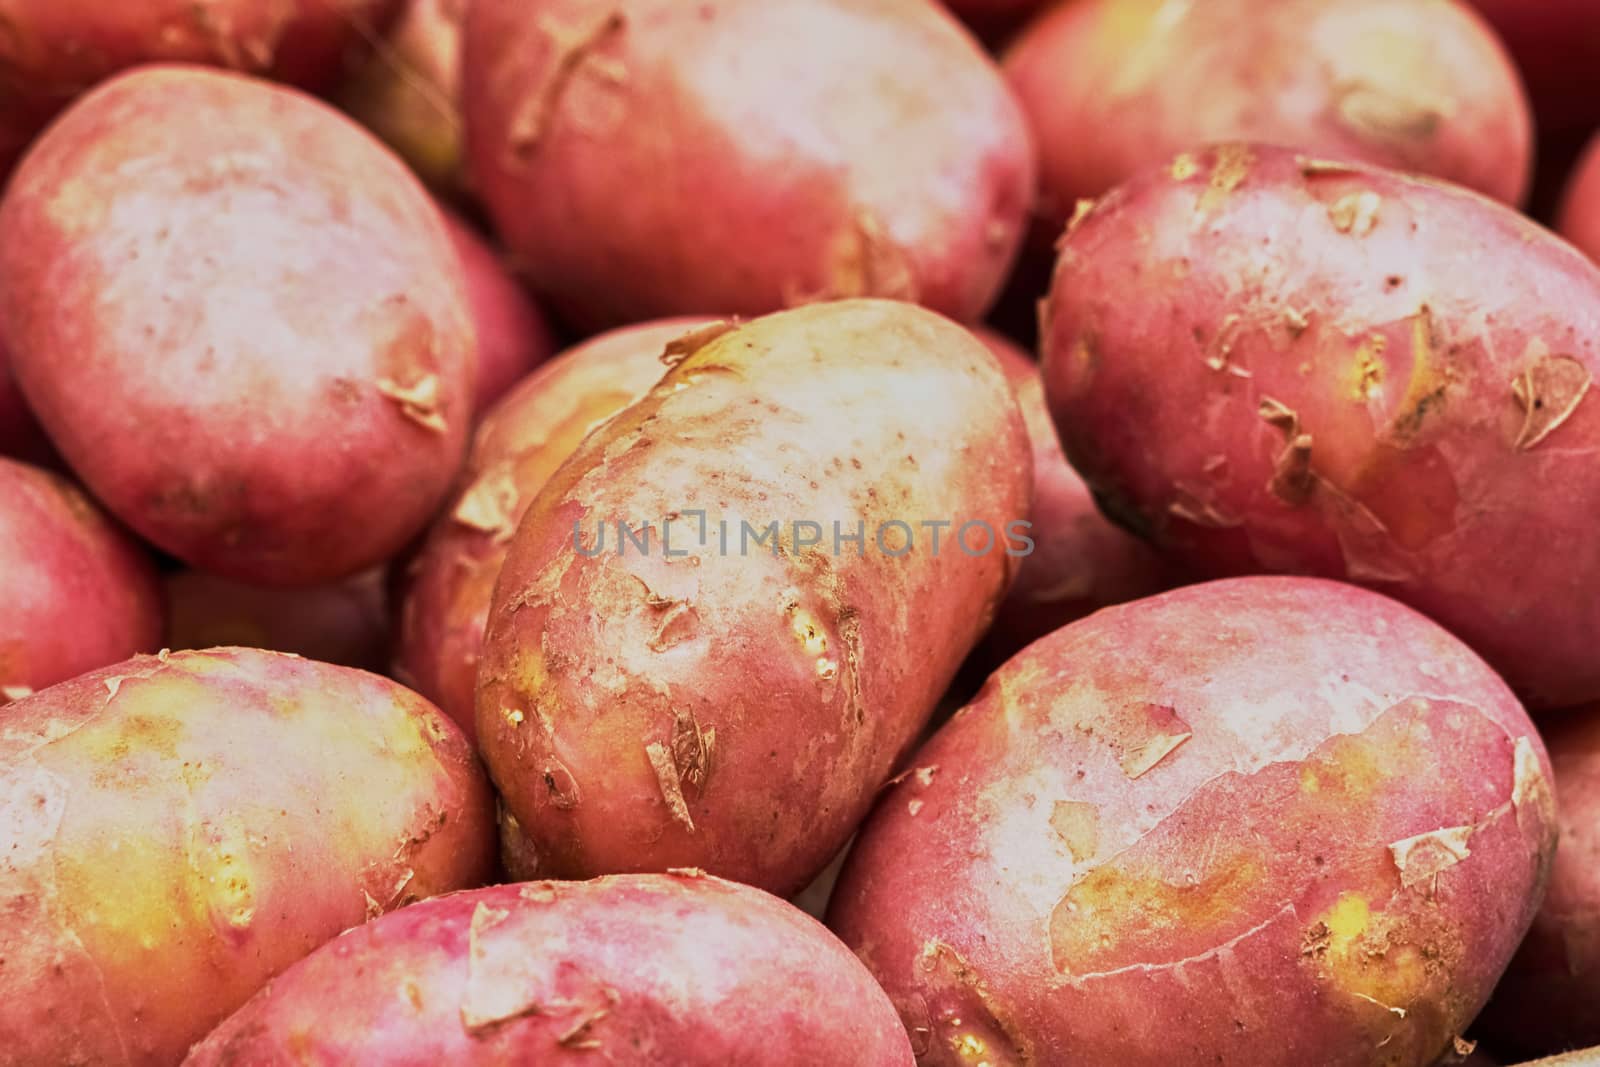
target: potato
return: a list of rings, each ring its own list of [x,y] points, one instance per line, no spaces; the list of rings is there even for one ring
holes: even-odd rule
[[[6,707],[0,741],[0,826],[8,846],[0,855],[0,905],[7,917],[0,940],[0,1064],[169,1066],[276,973],[350,926],[417,899],[481,883],[492,867],[492,797],[463,737],[426,701],[378,676],[265,651],[222,649],[141,657],[78,677]]]
[[[991,61],[965,31],[927,0],[619,0],[481,0],[471,5],[465,31],[463,91],[469,171],[504,240],[522,259],[534,287],[562,313],[584,325],[606,325],[677,314],[754,315],[813,299],[871,296],[911,299],[961,319],[978,319],[991,304],[1014,257],[1033,187],[1033,158],[1022,116]]]
[[[373,570],[340,582],[306,588],[285,589],[250,586],[201,572],[179,571],[164,578],[169,619],[163,644],[170,649],[205,649],[221,646],[240,646],[298,654],[321,662],[375,671],[384,670],[388,658],[389,626],[382,570]]]
[[[530,837],[544,876],[575,877],[694,866],[788,896],[803,887],[842,846],[987,624],[1017,567],[1013,524],[1026,518],[1032,477],[1025,426],[1003,372],[981,342],[936,314],[902,302],[857,300],[808,306],[676,345],[673,368],[648,395],[590,435],[538,493],[510,543],[491,609],[477,681],[478,742],[507,808]]]
[[[112,524],[83,493],[55,473],[0,457],[0,640],[0,705],[79,674],[159,647],[163,619],[161,593],[152,565],[144,550]],[[11,713],[0,710],[0,722]]]
[[[485,240],[463,220],[448,209],[442,209],[446,229],[460,259],[477,340],[478,355],[474,411],[482,413],[555,351],[555,338],[542,313]]]
[[[1525,195],[1531,174],[1532,132],[1529,108],[1514,68],[1492,33],[1452,0],[1207,0],[1203,3],[1169,3],[1164,0],[1081,0],[1059,5],[1029,25],[1007,52],[1003,68],[1032,125],[1039,154],[1041,213],[1058,227],[1072,213],[1077,199],[1098,196],[1143,168],[1207,142],[1254,140],[1441,177],[1515,204]]]
[[[1288,576],[1210,582],[1105,610],[1036,642],[993,675],[977,698],[920,750],[862,828],[831,902],[828,924],[862,957],[899,1008],[923,1067],[977,1063],[1367,1067],[1431,1064],[1477,1013],[1536,910],[1556,841],[1548,762],[1538,734],[1506,685],[1455,637],[1398,603],[1349,585]]]
[[[519,520],[541,487],[590,430],[642,396],[667,371],[660,357],[667,346],[707,320],[673,319],[618,329],[577,346],[523,381],[487,414],[478,431],[461,493],[406,568],[396,656],[396,674],[439,705],[472,738],[476,736],[474,696],[479,657],[495,584]]]
[[[543,882],[498,886],[421,903],[349,932],[285,973],[191,1052],[185,1067],[248,1064],[271,1067],[521,1064],[605,1063],[617,1067],[852,1064],[911,1067],[912,1055],[893,1008],[858,961],[815,920],[759,890],[689,872],[677,874],[616,876],[583,883]]]
[[[1067,455],[1108,507],[1195,570],[1214,575],[1265,571],[1315,574],[1373,585],[1435,618],[1485,656],[1533,705],[1550,709],[1600,697],[1600,600],[1589,593],[1600,581],[1600,546],[1590,525],[1600,501],[1600,406],[1584,402],[1600,353],[1600,268],[1511,210],[1457,189],[1372,168],[1325,163],[1268,147],[1227,146],[1189,155],[1142,174],[1101,201],[1065,236],[1046,314],[1044,375],[1047,395]],[[1469,268],[1479,261],[1498,265],[1491,280]]]
[[[1587,148],[1568,181],[1561,206],[1558,227],[1561,234],[1596,261],[1600,263],[1600,135],[1596,135]]]
[[[1153,595],[1179,583],[1175,570],[1148,546],[1101,515],[1087,486],[1066,460],[1046,406],[1039,369],[1030,357],[998,334],[980,330],[979,335],[999,359],[1018,396],[1033,451],[1034,491],[1029,537],[1033,544],[982,645],[982,660],[993,668],[1035,639],[1106,606]]]
[[[1594,862],[1600,851],[1600,705],[1591,705],[1554,719],[1544,733],[1553,767],[1561,840],[1545,902],[1478,1025],[1495,1047],[1525,1058],[1574,1047],[1600,1044],[1600,890],[1600,871]]]
[[[0,207],[0,309],[17,379],[56,446],[99,499],[145,538],[196,567],[254,583],[313,584],[353,574],[391,556],[433,516],[462,458],[471,414],[474,337],[459,264],[429,196],[399,162],[355,125],[315,100],[253,79],[188,67],[146,67],[91,92],[56,123],[18,169]]]
[[[1589,0],[1468,0],[1492,25],[1517,60],[1535,103],[1541,133],[1580,132],[1600,124],[1600,6]]]
[[[6,0],[1,18],[7,31],[0,38],[0,178],[49,119],[79,93],[121,71],[151,62],[189,62],[213,65],[288,81],[313,89],[327,88],[337,76],[346,52],[387,24],[400,0],[205,0],[140,0],[130,3],[108,3],[103,0]]]

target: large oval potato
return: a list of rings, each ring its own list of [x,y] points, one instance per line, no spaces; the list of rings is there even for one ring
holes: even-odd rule
[[[1600,4],[1587,0],[1465,0],[1489,21],[1517,61],[1536,107],[1541,134],[1582,131],[1600,124]]]
[[[939,315],[901,302],[859,300],[809,306],[700,336],[674,353],[677,363],[649,394],[594,432],[539,491],[512,540],[494,596],[478,674],[478,743],[507,806],[536,849],[542,875],[565,877],[694,866],[787,895],[802,888],[843,845],[879,786],[918,734],[966,653],[982,634],[1017,567],[1009,526],[1028,515],[1032,463],[1024,424],[1004,374],[981,342]]]
[[[75,486],[51,472],[0,457],[0,705],[79,674],[159,647],[163,622],[161,590],[148,555]]]
[[[307,96],[245,77],[189,67],[148,67],[116,79],[88,95],[51,127],[15,174],[0,206],[0,306],[15,373],[43,426],[98,499],[144,537],[196,567],[259,583],[313,583],[349,575],[392,556],[433,515],[463,457],[471,415],[475,343],[459,263],[428,194],[401,163],[349,120]]]
[[[7,918],[0,937],[0,1064],[12,1067],[64,1064],[167,1067],[278,972],[350,926],[411,901],[481,883],[492,869],[492,795],[462,736],[423,699],[377,676],[267,652],[224,649],[136,658],[65,682],[0,710],[0,906]]]
[[[1072,227],[1062,242],[1043,341],[1047,395],[1068,457],[1113,510],[1202,573],[1297,572],[1369,583],[1437,619],[1484,655],[1534,705],[1554,708],[1600,697],[1600,545],[1591,526],[1600,504],[1600,405],[1585,400],[1600,357],[1600,270],[1565,243],[1500,205],[1461,190],[1372,168],[1320,162],[1278,148],[1230,146],[1180,157],[1121,186]],[[1494,277],[1481,275],[1476,263],[1496,263]]]
[[[1588,146],[1568,181],[1563,197],[1558,224],[1560,233],[1594,260],[1600,263],[1600,134],[1597,134]]]
[[[960,319],[976,319],[989,307],[1015,254],[1032,191],[1034,162],[1023,119],[995,67],[963,29],[928,0],[661,0],[481,0],[470,7],[465,34],[464,98],[469,171],[503,238],[523,258],[529,279],[565,313],[586,324],[605,325],[679,314],[760,314],[812,299],[872,296],[912,299]]]
[[[1081,1063],[1139,1067],[1218,1063],[1246,1067],[1427,1067],[1476,1015],[1536,910],[1557,842],[1547,759],[1536,731],[1506,685],[1458,640],[1414,611],[1356,587],[1312,579],[1263,577],[1207,583],[1103,611],[1038,641],[994,674],[978,696],[921,750],[863,827],[830,903],[829,924],[859,953],[899,1007],[923,1067]]]
[[[592,429],[643,395],[667,371],[661,357],[670,344],[706,322],[701,319],[674,319],[616,329],[575,347],[524,380],[488,412],[479,427],[463,480],[464,488],[406,568],[395,663],[397,675],[437,703],[473,739],[476,734],[474,700],[479,658],[495,584],[517,525],[540,488]]]
[[[351,931],[290,969],[193,1050],[185,1067],[317,1067],[426,1065],[430,1067],[597,1062],[617,1067],[725,1067],[729,1065],[911,1067],[913,1055],[892,1006],[857,959],[816,921],[765,892],[691,872],[674,875],[621,875],[582,883],[544,882],[498,886],[421,903]]]
[[[1029,119],[1039,152],[1042,215],[1059,226],[1072,213],[1077,199],[1097,196],[1142,169],[1206,142],[1259,141],[1446,178],[1514,204],[1524,196],[1531,174],[1532,130],[1528,104],[1511,61],[1491,32],[1454,0],[1086,0],[1058,5],[1030,24],[1005,55],[1004,70]]]

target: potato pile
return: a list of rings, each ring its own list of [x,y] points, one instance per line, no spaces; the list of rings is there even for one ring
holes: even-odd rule
[[[1600,1065],[1600,414],[1600,3],[1507,0],[0,0],[0,1067],[819,1067],[1499,1067],[1521,1062]]]

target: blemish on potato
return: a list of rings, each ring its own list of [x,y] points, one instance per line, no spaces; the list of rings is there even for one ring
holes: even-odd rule
[[[1382,202],[1378,194],[1370,191],[1346,193],[1327,208],[1329,219],[1339,232],[1359,238],[1370,234],[1377,225]]]
[[[32,695],[34,691],[31,687],[24,685],[2,685],[0,689],[0,706]]]
[[[451,516],[455,521],[481,533],[489,534],[496,544],[502,544],[510,540],[516,529],[518,517],[517,508],[520,496],[515,478],[515,464],[507,460],[496,464],[473,481],[458,503]]]
[[[1300,508],[1309,501],[1318,482],[1311,465],[1314,438],[1308,434],[1298,434],[1286,442],[1275,463],[1274,473],[1268,485],[1269,491],[1290,508]]]
[[[645,746],[647,757],[654,772],[664,801],[671,817],[693,833],[695,827],[683,791],[678,769],[667,746],[659,742],[651,742]]]
[[[1214,149],[1214,160],[1208,187],[1200,198],[1198,208],[1203,213],[1209,213],[1221,205],[1246,179],[1255,161],[1255,155],[1248,146],[1241,144],[1225,144]]]
[[[1081,863],[1091,858],[1097,853],[1099,845],[1099,808],[1091,803],[1075,801],[1057,801],[1053,807],[1049,825],[1067,847],[1074,862]]]
[[[467,977],[459,1014],[464,1030],[474,1035],[507,1021],[537,1012],[540,1008],[535,991],[529,988],[526,979],[526,964],[521,951],[505,951],[495,939],[485,936],[511,916],[509,911],[480,902],[474,908],[469,924]]]
[[[1181,482],[1173,486],[1174,497],[1167,506],[1168,513],[1173,517],[1207,528],[1222,529],[1236,527],[1242,524],[1242,518],[1221,506],[1210,486],[1197,487],[1188,483]]]
[[[1555,818],[1555,799],[1548,779],[1543,770],[1533,741],[1528,736],[1520,736],[1515,740],[1513,748],[1513,772],[1512,801],[1519,826],[1525,833],[1534,828],[1553,826]]]
[[[666,345],[660,357],[660,362],[670,368],[675,367],[694,354],[728,333],[736,331],[738,327],[736,321],[720,320],[694,329],[671,341]]]
[[[1309,325],[1309,313],[1295,308],[1291,306],[1284,309],[1283,318],[1291,338],[1297,338],[1303,334]]]
[[[403,384],[389,377],[380,378],[376,383],[379,393],[398,404],[404,416],[431,432],[443,434],[448,428],[441,409],[440,382],[438,375],[429,373],[422,376],[409,384]]]
[[[1181,182],[1194,177],[1198,172],[1198,165],[1193,155],[1186,152],[1178,155],[1170,165],[1169,172],[1173,180]]]
[[[506,145],[510,163],[526,165],[541,146],[558,112],[563,94],[586,59],[612,36],[623,30],[627,21],[624,11],[617,9],[604,14],[591,26],[574,30],[545,17],[538,20],[538,28],[544,33],[557,57],[543,83],[523,100],[509,126]]]
[[[1523,408],[1524,421],[1513,445],[1518,451],[1527,451],[1537,446],[1571,417],[1585,397],[1592,382],[1592,375],[1587,365],[1572,356],[1559,354],[1541,357],[1512,382],[1514,400]]]
[[[1390,844],[1390,851],[1400,875],[1402,887],[1409,888],[1421,882],[1431,882],[1438,874],[1471,856],[1469,841],[1476,828],[1472,826],[1456,826],[1409,837]]]
[[[1094,210],[1097,204],[1096,200],[1092,198],[1080,198],[1076,202],[1064,232],[1056,241],[1056,250],[1060,252],[1060,243],[1076,229]]]
[[[1380,84],[1370,78],[1350,80],[1334,90],[1335,114],[1342,125],[1356,135],[1367,140],[1402,144],[1430,139],[1453,109],[1448,100],[1418,95],[1413,85],[1407,84],[1405,88]]]
[[[1383,358],[1388,344],[1386,338],[1378,334],[1374,334],[1362,340],[1355,353],[1348,376],[1348,395],[1352,401],[1362,402],[1370,400],[1379,395],[1387,373],[1387,365]]]
[[[1110,741],[1117,752],[1119,765],[1125,775],[1132,780],[1142,777],[1193,736],[1191,728],[1171,706],[1150,703],[1126,707],[1114,726]]]

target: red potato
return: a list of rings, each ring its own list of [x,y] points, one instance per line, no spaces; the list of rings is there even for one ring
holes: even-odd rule
[[[1557,226],[1560,233],[1594,260],[1600,263],[1600,134],[1590,144],[1570,177],[1563,199]]]
[[[1012,393],[993,355],[965,330],[911,303],[858,300],[814,305],[699,334],[674,347],[672,369],[647,395],[589,435],[536,496],[512,539],[494,596],[478,674],[477,741],[507,807],[528,836],[544,877],[578,877],[694,866],[788,896],[802,888],[841,848],[991,618],[1017,568],[1012,527],[1027,515],[1032,477],[1026,430]],[[635,536],[621,544],[619,522]]]
[[[575,347],[524,380],[483,418],[469,459],[463,489],[450,510],[436,522],[420,552],[408,563],[400,617],[396,673],[451,715],[471,739],[476,737],[474,695],[480,652],[495,585],[513,533],[537,492],[591,430],[647,392],[667,371],[661,357],[668,345],[707,323],[705,319],[675,319],[617,329]]]
[[[463,457],[471,415],[475,344],[460,265],[429,196],[399,162],[348,119],[306,96],[247,78],[189,67],[146,67],[94,90],[51,127],[15,174],[0,207],[0,313],[18,381],[61,454],[109,509],[145,538],[198,568],[261,584],[314,584],[347,576],[391,557],[433,516]]]
[[[1443,1053],[1481,1007],[1536,911],[1557,841],[1548,762],[1537,733],[1507,686],[1461,642],[1417,613],[1358,587],[1312,579],[1257,577],[1198,585],[1103,611],[1036,642],[994,674],[978,697],[919,751],[862,828],[829,907],[829,924],[862,957],[899,1008],[923,1067],[995,1064],[1102,1064],[1135,1067],[1222,1063],[1244,1067],[1423,1067]]]
[[[984,662],[995,667],[1035,639],[1104,607],[1152,595],[1179,584],[1175,570],[1146,544],[1114,524],[1099,511],[1086,484],[1067,462],[1048,411],[1038,366],[1029,356],[999,335],[980,330],[978,335],[997,357],[1016,391],[1033,450],[1034,499],[1029,536],[1034,543],[998,612],[981,649]]]
[[[1098,196],[1138,171],[1206,142],[1245,140],[1287,145],[1334,159],[1348,159],[1441,177],[1515,204],[1525,195],[1531,175],[1532,126],[1526,97],[1507,54],[1481,21],[1450,0],[1209,0],[1081,0],[1056,6],[1031,24],[1008,50],[1003,67],[1033,129],[1040,160],[1040,209],[1054,236],[1080,199]]]
[[[912,1067],[912,1054],[892,1007],[859,962],[817,922],[774,897],[745,886],[687,872],[605,878],[583,883],[544,882],[499,886],[427,901],[351,931],[290,969],[191,1052],[184,1067],[337,1067],[358,1063],[372,1067],[603,1063],[617,1067],[814,1067],[821,1064]]]
[[[0,457],[0,639],[0,706],[82,673],[159,647],[162,629],[162,597],[153,567],[144,550],[111,523],[83,493],[56,474]]]
[[[1600,124],[1600,6],[1589,0],[1466,0],[1493,26],[1520,66],[1535,105],[1541,133],[1580,132]]]
[[[471,5],[465,33],[464,102],[469,170],[499,232],[558,311],[588,326],[682,314],[757,315],[809,300],[863,296],[911,299],[961,320],[978,319],[992,302],[1015,256],[1035,178],[1025,123],[993,64],[964,30],[928,0],[625,0],[599,5],[583,0],[481,0]]]
[[[1600,271],[1570,246],[1508,209],[1455,188],[1373,168],[1320,162],[1270,147],[1229,146],[1185,156],[1128,182],[1081,218],[1063,240],[1044,328],[1045,390],[1068,457],[1108,506],[1194,572],[1216,576],[1266,571],[1312,574],[1369,584],[1429,614],[1475,647],[1538,709],[1600,699],[1599,545],[1591,525],[1600,503],[1600,406],[1584,398],[1600,359]],[[1471,265],[1495,263],[1492,278]]]
[[[168,620],[164,645],[173,650],[239,646],[297,654],[320,662],[380,672],[387,666],[389,629],[382,570],[374,570],[341,582],[306,588],[287,589],[250,586],[201,572],[181,571],[165,577]]]
[[[340,72],[347,52],[379,31],[398,8],[400,0],[164,0],[112,3],[101,0],[2,0],[0,8],[0,102],[0,178],[50,118],[87,89],[129,68],[153,62],[194,62],[275,78],[318,90],[328,87]]]
[[[0,906],[7,918],[0,936],[0,1066],[57,1064],[167,1067],[281,970],[351,926],[414,900],[483,883],[493,864],[493,801],[486,782],[461,734],[421,698],[378,676],[257,650],[223,649],[141,657],[75,678],[4,708],[0,749]]]
[[[469,304],[476,334],[478,354],[474,410],[481,415],[514,385],[553,354],[556,343],[550,327],[537,306],[483,237],[449,209],[442,209],[446,229],[461,261]]]

